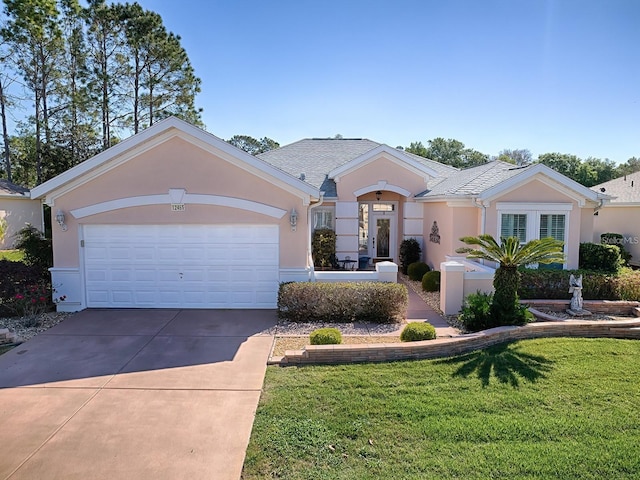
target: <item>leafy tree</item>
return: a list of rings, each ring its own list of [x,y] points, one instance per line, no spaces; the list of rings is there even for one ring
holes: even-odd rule
[[[263,137],[262,139],[258,140],[250,136],[242,135],[235,135],[230,139],[227,142],[244,151],[252,155],[255,155],[279,148],[279,143],[267,137]]]
[[[486,155],[473,149],[466,148],[462,142],[454,139],[445,139],[441,137],[436,138],[428,141],[428,145],[426,157],[432,160],[445,164],[460,168],[467,168],[477,166],[488,162],[490,158]]]
[[[415,142],[413,142],[404,150],[407,152],[427,158],[426,157],[428,156],[428,152],[426,147],[419,141]]]
[[[580,158],[574,155],[557,153],[547,153],[539,155],[538,162],[543,164],[568,177],[575,180],[579,177],[578,172],[581,162]]]
[[[505,149],[498,153],[498,160],[506,162],[515,164],[519,166],[523,166],[532,163],[532,156],[531,152],[527,149]]]
[[[626,175],[639,171],[640,171],[640,158],[636,157],[631,157],[624,163],[619,165],[616,170],[616,177],[620,177]]]
[[[495,290],[491,307],[491,313],[498,325],[506,325],[521,324],[526,321],[526,311],[519,306],[518,291],[520,283],[520,275],[517,267],[537,263],[547,264],[564,262],[563,242],[550,237],[530,241],[522,246],[517,237],[502,238],[500,244],[490,235],[486,234],[475,237],[463,237],[459,239],[466,244],[477,248],[463,247],[455,251],[466,254],[468,258],[488,260],[500,264],[494,275],[493,285]]]

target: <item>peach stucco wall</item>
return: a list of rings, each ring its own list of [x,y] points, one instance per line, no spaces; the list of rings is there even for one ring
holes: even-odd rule
[[[448,206],[446,202],[424,203],[424,231],[426,264],[435,269],[439,269],[440,264],[445,261],[447,255],[456,255],[455,250],[465,245],[458,238],[465,236],[477,235],[480,231],[479,227],[480,209],[472,206],[468,207],[456,207]],[[429,241],[434,221],[437,222],[440,238],[440,244]]]
[[[307,261],[307,207],[303,205],[301,198],[242,168],[179,138],[173,138],[55,199],[52,215],[59,209],[65,212],[115,199],[146,195],[167,194],[170,188],[185,189],[187,194],[204,194],[225,196],[249,200],[290,211],[294,206],[298,214],[298,227],[296,232],[291,231],[288,212],[280,219],[241,209],[217,206],[187,204],[184,212],[171,212],[169,204],[125,208],[89,216],[76,220],[70,213],[66,213],[68,231],[61,232],[54,223],[54,259],[56,267],[79,267],[79,225],[90,224],[278,224],[280,228],[280,266],[286,268],[305,268]]]
[[[594,217],[594,228],[592,241],[596,243],[600,243],[600,235],[603,233],[618,233],[624,236],[624,246],[632,255],[631,263],[635,265],[640,265],[640,205],[623,207],[613,206],[607,206],[598,211],[598,215]]]
[[[357,201],[354,192],[362,188],[377,184],[381,181],[387,182],[388,184],[397,186],[407,190],[413,195],[422,192],[426,187],[426,183],[423,177],[416,174],[402,167],[383,156],[373,161],[342,177],[337,183],[338,198],[342,201]]]
[[[583,219],[593,214],[594,208],[581,208],[576,201],[555,189],[538,180],[533,180],[528,183],[492,201],[486,212],[486,233],[498,237],[498,214],[496,204],[500,202],[530,203],[542,206],[546,203],[564,203],[571,204],[571,210],[569,214],[569,226],[566,240],[567,268],[578,268],[579,243],[588,236],[589,224],[588,217],[583,227]]]
[[[12,248],[15,242],[15,234],[27,224],[34,226],[39,230],[43,230],[43,210],[40,201],[21,198],[12,198],[2,197],[0,200],[0,218],[6,221],[7,228],[5,232],[4,237],[0,237],[0,249],[8,249]]]

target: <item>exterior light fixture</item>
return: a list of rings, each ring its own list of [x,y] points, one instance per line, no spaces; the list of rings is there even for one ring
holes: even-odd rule
[[[67,226],[65,223],[65,217],[64,213],[60,210],[58,210],[55,216],[56,221],[60,227],[62,231],[67,231]]]
[[[378,201],[380,200],[382,195],[382,191],[378,190],[375,195],[376,195],[377,202]]]
[[[295,209],[295,208],[296,207],[292,208],[290,215],[290,221],[291,229],[292,231],[296,231],[298,215]]]

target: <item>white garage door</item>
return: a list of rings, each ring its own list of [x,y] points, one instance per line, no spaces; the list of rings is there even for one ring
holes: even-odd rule
[[[195,308],[276,308],[279,274],[279,238],[277,225],[87,225],[83,229],[87,307]]]

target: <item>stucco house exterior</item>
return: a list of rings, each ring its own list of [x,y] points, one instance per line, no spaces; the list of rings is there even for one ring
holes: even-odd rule
[[[15,234],[29,223],[40,230],[43,230],[43,215],[41,202],[32,200],[28,189],[8,181],[4,179],[0,179],[0,221],[6,225],[4,236],[0,236],[0,249],[9,249],[13,248],[15,241]]]
[[[577,268],[579,242],[592,241],[594,213],[608,196],[586,188],[541,164],[523,168],[497,161],[463,171],[367,139],[308,139],[253,157],[218,138],[176,118],[169,117],[32,190],[31,195],[51,206],[53,219],[54,266],[51,270],[53,285],[68,299],[57,307],[70,311],[90,307],[258,308],[275,308],[279,281],[312,281],[311,236],[314,228],[327,227],[336,230],[338,259],[368,257],[368,265],[384,260],[397,262],[400,241],[414,237],[422,244],[424,260],[436,268],[461,245],[458,237],[482,233],[519,236],[523,241],[550,235],[566,241],[567,268]]]
[[[632,256],[629,264],[640,267],[640,171],[591,187],[595,192],[608,195],[612,197],[597,214],[594,220],[594,237],[593,242],[599,243],[601,233],[620,233],[623,237],[623,246]]]

